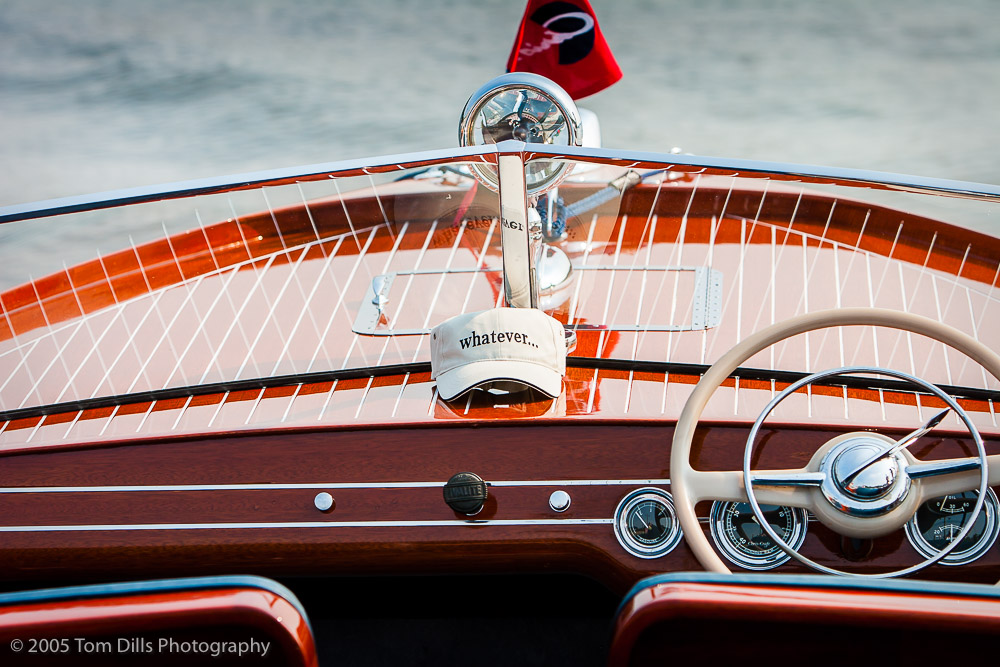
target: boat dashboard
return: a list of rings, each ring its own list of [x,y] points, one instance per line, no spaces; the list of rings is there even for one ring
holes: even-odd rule
[[[565,420],[542,424],[454,423],[432,427],[360,428],[173,438],[154,443],[125,443],[6,456],[0,498],[6,518],[0,557],[3,573],[21,580],[193,575],[248,571],[276,577],[574,572],[620,593],[652,573],[698,570],[701,566],[683,538],[671,496],[670,453],[673,425],[658,423],[574,422]],[[812,560],[859,574],[876,574],[910,566],[948,542],[973,510],[975,491],[927,501],[901,532],[871,539],[845,538],[800,508],[765,506],[765,516],[783,538]],[[700,528],[733,571],[808,572],[767,538],[746,502],[699,502]],[[949,558],[924,573],[925,578],[991,583],[1000,578],[995,492],[990,489],[983,513]],[[738,468],[749,428],[727,424],[704,424],[695,433],[694,467],[720,471]],[[828,427],[768,428],[760,465],[798,466],[835,434]],[[969,456],[974,448],[962,434],[942,434],[926,440],[919,453],[936,459]],[[448,501],[449,481],[459,473],[471,473],[483,483],[482,499],[456,510]]]

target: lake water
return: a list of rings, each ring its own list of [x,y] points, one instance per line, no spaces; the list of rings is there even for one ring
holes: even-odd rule
[[[0,0],[0,205],[170,181],[455,145],[459,113],[471,91],[503,69],[524,4],[510,1],[378,0],[367,2],[248,0]],[[634,1],[593,0],[601,26],[625,74],[623,81],[581,103],[600,114],[605,146],[660,151],[676,146],[697,154],[854,167],[1000,184],[1000,37],[1000,3],[994,1],[889,0]]]

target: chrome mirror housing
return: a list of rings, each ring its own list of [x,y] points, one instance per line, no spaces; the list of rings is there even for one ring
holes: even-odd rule
[[[486,83],[470,97],[461,116],[459,138],[461,146],[495,144],[510,139],[531,143],[539,143],[558,146],[581,146],[583,137],[581,115],[573,100],[565,90],[547,78],[530,73],[516,72],[499,76]],[[525,169],[526,193],[529,197],[541,194],[559,184],[571,170],[568,162],[532,161]],[[472,167],[477,179],[490,189],[496,191],[499,186],[498,173],[493,165],[477,164]]]

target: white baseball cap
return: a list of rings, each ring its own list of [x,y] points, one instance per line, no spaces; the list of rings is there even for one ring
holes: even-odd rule
[[[473,388],[486,385],[511,391],[532,387],[553,398],[560,395],[566,366],[566,346],[563,324],[536,308],[496,308],[483,311],[455,316],[436,326],[431,333],[432,378],[437,380],[438,394],[445,400],[450,400]]]

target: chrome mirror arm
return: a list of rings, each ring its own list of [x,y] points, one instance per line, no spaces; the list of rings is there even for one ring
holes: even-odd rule
[[[557,270],[563,283],[568,280],[572,267],[564,253],[543,242],[543,223],[534,203],[529,210],[525,172],[525,164],[521,152],[501,153],[498,157],[498,189],[500,201],[502,262],[504,293],[507,306],[517,308],[540,308],[538,268],[543,261],[551,261],[549,254],[557,251],[565,260],[565,269]],[[577,340],[575,330],[565,329],[567,354],[575,349]],[[517,148],[524,146],[518,142]]]
[[[524,161],[519,153],[509,154],[501,153],[498,157],[498,164],[502,258],[504,291],[506,302],[509,307],[521,308],[538,307],[538,294],[535,276],[534,256],[529,226]]]

